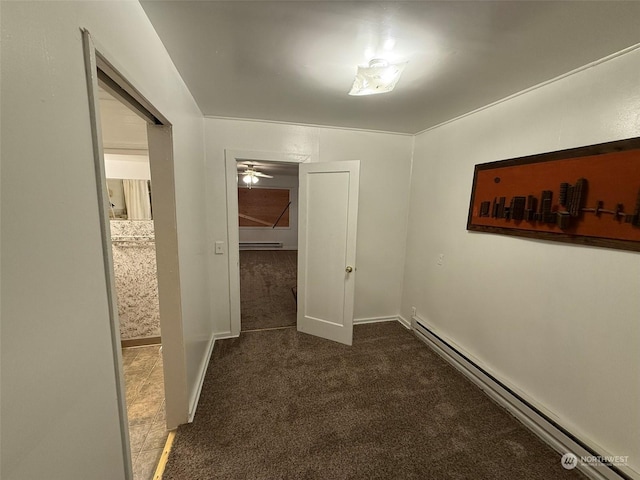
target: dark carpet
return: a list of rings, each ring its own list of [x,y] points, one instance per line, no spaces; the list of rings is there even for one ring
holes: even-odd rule
[[[217,341],[207,373],[194,423],[179,427],[163,478],[167,480],[250,479],[323,479],[537,479],[541,480],[586,478],[574,470],[563,470],[558,455],[399,324],[393,322],[355,326],[354,345],[350,347],[296,332],[294,328],[245,333],[240,338]]]
[[[241,326],[242,331],[296,325],[296,301],[291,289],[296,286],[297,270],[297,251],[249,251],[240,251]]]

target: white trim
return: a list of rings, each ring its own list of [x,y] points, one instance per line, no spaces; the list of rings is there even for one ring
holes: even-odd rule
[[[148,148],[133,148],[117,146],[117,147],[102,148],[105,154],[122,155],[132,155],[139,156],[148,157]]]
[[[90,32],[85,29],[81,29],[85,67],[85,78],[87,83],[94,167],[97,188],[98,206],[101,234],[101,241],[103,262],[109,318],[110,335],[111,337],[116,396],[119,418],[120,436],[125,480],[133,479],[133,460],[130,449],[130,437],[127,414],[125,381],[124,376],[117,304],[117,294],[115,284],[112,251],[110,240],[110,223],[107,207],[109,203],[106,182],[100,111],[99,110],[97,54]]]
[[[239,338],[240,334],[232,334],[232,332],[228,331],[224,332],[222,332],[214,334],[214,336],[216,340],[220,340],[234,338]]]
[[[401,323],[406,329],[411,330],[412,330],[411,322],[406,319],[400,315],[398,315],[397,319],[399,323]]]
[[[190,402],[190,408],[188,418],[189,423],[193,422],[204,382],[208,368],[215,345],[215,341],[232,338],[238,338],[240,334],[234,335],[229,331],[225,332],[215,333],[210,338],[206,354],[203,359],[200,366],[198,386],[192,395]]]
[[[422,130],[413,135],[417,136],[429,131],[439,128],[443,126],[479,112],[510,100],[558,81],[619,57],[632,52],[640,48],[640,43],[639,43],[587,64],[548,80],[523,90],[491,103],[458,116]]]
[[[399,314],[394,316],[369,317],[361,318],[353,318],[353,325],[386,322],[397,321],[404,327],[409,330],[411,330],[411,323]]]
[[[172,125],[120,72],[106,55],[107,49],[97,46],[87,29],[81,29],[84,38],[89,97],[92,118],[92,128],[99,125],[99,105],[98,80],[120,100],[147,122],[147,147],[152,181],[157,195],[154,201],[154,223],[157,253],[158,289],[164,363],[163,369],[164,375],[166,422],[168,428],[172,429],[188,421],[189,400],[183,328],[178,235],[176,220],[176,209]],[[100,164],[96,166],[101,171],[97,177],[98,190],[104,183],[104,155],[101,138],[94,135],[94,143],[98,141],[98,146],[94,146],[94,156],[98,155]],[[100,208],[107,211],[108,195],[101,193]],[[116,308],[114,319],[117,333],[116,346],[120,348],[119,331]],[[107,235],[108,255],[111,256],[109,226],[107,222]],[[108,274],[113,276],[112,258],[108,258]],[[126,409],[121,420],[127,426]],[[121,360],[117,367],[121,368]]]
[[[304,163],[308,161],[311,156],[308,154],[290,153],[282,152],[271,152],[236,149],[225,149],[225,158],[228,158],[229,155],[233,157],[235,162],[241,162],[254,161],[296,163]],[[234,172],[237,177],[237,167]]]
[[[238,203],[237,192],[238,185],[237,162],[250,160],[264,162],[306,163],[311,161],[311,155],[294,153],[272,152],[229,149],[225,149],[226,200],[228,260],[229,282],[229,300],[231,336],[239,336],[241,328],[240,301],[239,247]]]
[[[313,124],[302,123],[263,119],[251,118],[233,117],[209,115],[203,115],[207,119],[236,121],[265,123],[292,126],[297,126],[315,128],[320,128],[338,130],[344,130],[369,133],[376,133],[406,136],[413,136],[416,134],[405,132],[400,132],[380,130],[341,126]]]
[[[480,388],[497,403],[502,406],[542,440],[559,453],[558,462],[563,454],[570,452],[579,457],[595,455],[592,451],[588,451],[537,411],[533,409],[534,403],[524,395],[519,392],[514,394],[515,389],[497,377],[491,370],[484,365],[478,366],[470,362],[475,362],[472,356],[440,334],[423,319],[414,315],[411,323],[416,337],[428,346]],[[608,467],[580,463],[578,467],[587,477],[596,480],[617,480],[624,478]],[[626,466],[618,466],[619,469],[631,478],[638,478],[638,473]],[[609,455],[603,451],[602,455]]]
[[[176,197],[173,150],[172,127],[147,124],[147,136],[149,144],[149,164],[153,189],[156,194],[154,198],[154,223],[156,254],[159,309],[164,361],[163,368],[164,376],[166,421],[168,429],[172,429],[188,421],[189,401],[189,391],[183,319],[178,232],[177,226]]]
[[[140,146],[134,143],[126,143],[110,143],[108,147],[103,147],[104,153],[110,154],[129,155],[142,155],[140,156],[148,155],[148,148]]]
[[[193,421],[197,408],[202,388],[208,367],[215,343],[216,337],[214,333],[210,338],[206,353],[201,362],[199,370],[199,379],[197,384],[197,388],[193,391],[190,401],[190,405],[188,417],[189,424]]]
[[[398,321],[398,316],[383,316],[381,317],[373,317],[353,319],[353,325],[373,323],[387,322],[394,321]]]
[[[409,188],[406,189],[407,206],[411,206],[412,191],[415,157],[416,136],[414,134],[411,144],[411,153],[408,183]],[[405,240],[402,245],[402,258],[406,259],[407,255],[407,243],[406,241],[409,237],[410,215],[410,208],[406,208],[404,221],[405,220],[403,236]],[[406,277],[405,275],[407,268],[407,263],[402,261],[402,274],[400,286],[400,294],[401,298],[404,291]],[[399,320],[407,329],[411,329],[411,322],[406,319],[400,314],[398,314]]]
[[[236,192],[238,187],[237,164],[237,157],[239,153],[232,150],[225,150],[226,199],[227,203],[226,213],[227,217],[228,272],[229,290],[229,298],[230,326],[232,335],[239,335],[240,329],[240,287],[239,264],[239,236],[238,213],[238,202]]]

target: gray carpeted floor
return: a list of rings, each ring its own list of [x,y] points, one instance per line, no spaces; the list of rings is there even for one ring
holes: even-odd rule
[[[244,333],[240,338],[216,341],[194,422],[179,428],[164,475],[164,480],[255,479],[335,480],[344,479],[535,479],[544,480],[585,478],[577,472],[564,470],[560,464],[560,455],[550,449],[398,323],[393,322],[355,326],[353,347],[349,347],[296,332],[295,328]]]
[[[291,289],[296,286],[297,270],[297,251],[240,251],[241,320],[241,331],[296,325],[296,303]]]

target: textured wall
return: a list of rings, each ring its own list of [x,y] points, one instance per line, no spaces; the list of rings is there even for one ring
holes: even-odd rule
[[[111,220],[112,247],[121,339],[129,339],[145,337],[160,336],[160,331],[156,255],[153,221],[115,221]],[[130,237],[139,237],[128,241],[121,241]]]

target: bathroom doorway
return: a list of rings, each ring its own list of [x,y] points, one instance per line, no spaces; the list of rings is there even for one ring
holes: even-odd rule
[[[109,312],[122,448],[126,479],[152,478],[162,447],[162,438],[166,431],[188,421],[189,403],[185,386],[186,379],[185,348],[182,330],[181,288],[179,272],[172,128],[171,124],[95,47],[88,31],[82,30],[91,127],[94,148],[93,155],[102,239],[103,260]],[[153,335],[138,335],[132,339],[133,345],[122,344],[113,247],[112,235],[139,248],[155,249],[158,307],[160,320],[159,345]],[[102,128],[101,89],[129,108],[128,121],[137,116],[144,122],[138,127],[146,133],[146,141],[128,137],[120,130],[119,140],[108,147],[109,154],[138,156],[145,156],[140,150],[148,149],[148,167],[138,158],[116,158],[128,161],[129,172],[150,169],[152,185],[145,176],[131,179],[143,181],[127,186],[122,182],[108,184],[103,137],[109,134]],[[128,188],[138,196],[119,208],[116,189],[122,188],[124,197]],[[117,228],[111,222],[130,222]],[[147,401],[140,396],[142,392],[151,394]],[[145,204],[148,193],[148,208],[135,203]],[[138,349],[127,354],[129,346]],[[139,218],[139,206],[145,213]],[[137,425],[145,425],[137,429],[130,428]],[[131,132],[131,126],[122,130]],[[148,264],[147,271],[154,271]]]
[[[124,374],[130,449],[134,479],[151,479],[160,458],[168,435],[165,411],[165,396],[154,223],[153,218],[153,201],[147,130],[147,122],[128,106],[109,93],[103,83],[99,82],[100,119],[105,166],[106,188],[108,194],[111,249],[122,353],[122,366]]]

